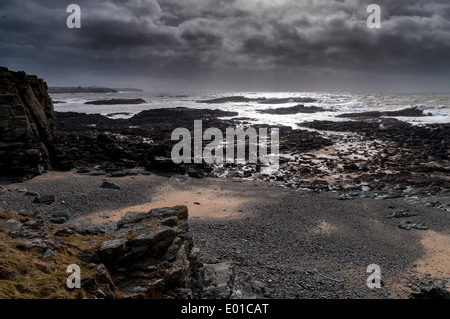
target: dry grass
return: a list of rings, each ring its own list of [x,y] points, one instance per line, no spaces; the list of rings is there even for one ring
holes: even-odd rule
[[[76,264],[81,266],[81,271],[82,279],[92,275],[92,271],[88,268],[80,265],[80,261],[77,257],[79,250],[77,246],[82,249],[87,248],[92,246],[94,242],[98,245],[107,238],[90,236],[72,235],[61,239],[70,244],[60,244],[56,251],[58,256],[44,259],[41,252],[34,248],[28,248],[21,239],[13,239],[4,233],[0,233],[0,299],[72,299],[87,298],[86,293],[81,289],[76,289],[72,290],[67,287],[67,279],[70,274],[66,272],[67,268],[70,264]]]

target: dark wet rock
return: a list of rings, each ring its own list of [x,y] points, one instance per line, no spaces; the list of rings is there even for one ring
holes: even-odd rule
[[[297,103],[307,103],[316,102],[317,100],[312,98],[294,97],[282,98],[278,98],[268,99],[263,97],[259,98],[250,98],[242,96],[230,96],[226,97],[218,98],[207,100],[203,100],[197,101],[197,103],[220,104],[225,103],[229,103],[236,102],[234,103],[251,102],[257,102],[261,104],[274,104]]]
[[[114,113],[110,113],[105,116],[109,117],[124,116],[130,116],[134,113],[124,112],[118,112]]]
[[[193,132],[194,120],[203,119],[203,127],[217,127],[226,130],[230,122],[219,120],[218,117],[235,116],[239,113],[216,110],[208,110],[181,108],[172,108],[170,109],[157,109],[144,111],[128,119],[121,119],[113,120],[100,115],[73,113],[60,113],[58,117],[59,139],[57,160],[58,168],[65,170],[80,167],[99,170],[106,171],[106,173],[115,172],[143,167],[148,170],[172,171],[178,173],[186,173],[185,165],[175,165],[171,159],[171,153],[173,146],[179,141],[172,141],[171,136],[174,129],[178,127],[184,127]]]
[[[56,93],[115,93],[119,92],[115,89],[99,87],[83,87],[80,86],[76,87],[49,87],[48,92],[53,94]]]
[[[350,163],[352,164],[345,165],[342,167],[346,170],[359,170],[359,168],[357,164],[355,163]]]
[[[201,100],[196,102],[198,103],[217,104],[227,103],[234,102],[247,102],[256,101],[259,99],[255,99],[249,98],[242,96],[230,96],[228,97],[218,98],[207,100]]]
[[[142,99],[138,98],[139,99],[116,99],[102,100],[86,102],[85,104],[92,105],[111,105],[130,104],[142,104],[146,103],[146,101]]]
[[[288,115],[302,113],[314,113],[326,111],[325,109],[315,106],[309,106],[307,107],[303,105],[295,105],[297,106],[282,108],[278,108],[262,110],[257,111],[260,113],[267,114]]]
[[[288,98],[284,98],[264,99],[258,102],[261,104],[276,104],[295,103],[310,103],[317,102],[317,99],[305,97],[289,97]]]
[[[39,197],[40,195],[39,193],[31,191],[27,191],[25,194],[25,196],[35,197]]]
[[[405,109],[396,111],[387,111],[381,112],[373,111],[369,112],[351,113],[347,113],[336,116],[338,117],[345,118],[368,117],[380,117],[384,116],[397,117],[416,117],[427,116],[422,112],[424,111],[417,108],[409,108]]]

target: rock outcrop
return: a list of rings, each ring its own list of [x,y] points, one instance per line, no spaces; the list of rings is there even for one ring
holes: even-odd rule
[[[47,84],[36,76],[28,75],[24,72],[14,72],[0,66],[0,158],[0,176],[18,176],[28,178],[38,175],[51,167],[51,162],[57,137],[56,131],[57,127],[57,120],[52,101],[47,92]]]
[[[0,298],[7,297],[22,298],[21,283],[17,278],[25,277],[32,279],[27,282],[30,292],[26,298],[100,298],[104,299],[131,298],[147,299],[164,298],[188,299],[197,298],[231,298],[243,294],[236,288],[234,267],[232,263],[204,264],[198,259],[199,251],[193,247],[193,241],[188,228],[188,209],[184,205],[168,208],[154,209],[149,212],[129,212],[116,223],[93,224],[88,219],[74,219],[62,224],[52,222],[54,217],[40,214],[14,213],[0,212]],[[65,283],[69,275],[66,271],[67,267],[74,264],[80,266],[81,278],[81,289],[69,289]],[[38,287],[44,282],[50,287],[57,287],[45,293]],[[17,273],[19,264],[24,262],[28,263]]]

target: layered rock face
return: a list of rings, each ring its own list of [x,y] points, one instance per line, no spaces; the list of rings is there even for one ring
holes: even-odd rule
[[[54,155],[54,147],[56,139],[57,120],[52,101],[47,92],[47,83],[35,76],[28,75],[23,72],[14,72],[0,66],[0,176],[18,176],[28,178],[38,175],[51,167],[51,159]]]
[[[205,298],[230,298],[239,296],[241,290],[236,287],[233,263],[205,264],[198,259],[199,251],[193,247],[193,240],[189,232],[188,221],[188,210],[185,205],[165,208],[155,209],[148,212],[129,212],[117,222],[95,224],[87,219],[71,219],[61,224],[51,216],[45,214],[0,212],[0,298],[83,298],[120,299],[124,298],[141,299],[174,298],[178,299]],[[69,289],[66,285],[66,280],[69,275],[65,270],[71,264],[78,265],[80,269],[80,289]],[[20,277],[33,278],[27,282],[27,295],[23,295]],[[50,289],[42,289],[43,282]]]

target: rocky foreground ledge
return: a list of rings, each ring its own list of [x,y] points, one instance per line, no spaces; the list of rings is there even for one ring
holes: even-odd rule
[[[170,208],[154,209],[148,212],[129,212],[116,223],[93,224],[87,219],[70,220],[60,226],[51,222],[50,217],[43,214],[33,214],[4,212],[0,213],[0,299],[9,298],[49,298],[53,299],[64,298],[153,298],[174,298],[178,299],[195,298],[236,298],[243,295],[236,287],[233,263],[204,264],[198,259],[199,251],[193,247],[193,241],[188,229],[188,209],[184,205]],[[68,289],[67,280],[72,273],[67,273],[67,267],[74,264],[81,268],[81,288]]]

